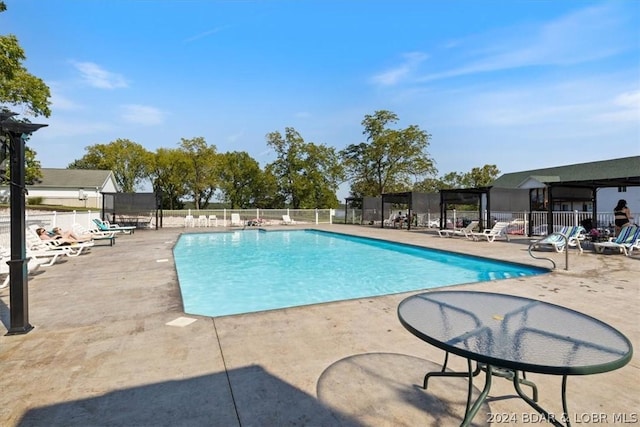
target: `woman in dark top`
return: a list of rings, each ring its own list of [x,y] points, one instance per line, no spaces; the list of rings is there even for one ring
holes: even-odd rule
[[[630,210],[627,206],[627,201],[621,198],[614,209],[614,219],[615,223],[616,235],[618,235],[623,226],[631,225],[631,221],[632,219]]]

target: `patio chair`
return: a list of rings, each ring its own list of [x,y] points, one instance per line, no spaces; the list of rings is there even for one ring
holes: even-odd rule
[[[208,220],[208,226],[212,226],[217,227],[218,225],[218,220],[216,215],[209,215]]]
[[[613,238],[606,242],[597,242],[593,243],[594,250],[598,253],[604,253],[605,249],[616,249],[619,253],[623,253],[628,256],[632,253],[633,249],[640,249],[640,227],[633,225],[623,227],[619,234],[615,239]]]
[[[115,245],[116,231],[102,231],[97,228],[88,229],[79,224],[75,223],[72,227],[73,232],[79,235],[90,235],[94,241],[100,240],[104,240],[109,242],[110,246]]]
[[[27,229],[25,231],[26,249],[26,253],[31,253],[41,257],[56,257],[51,261],[51,265],[55,263],[60,256],[67,256],[71,257],[79,255],[79,252],[75,251],[71,246],[56,246],[48,245],[38,237],[34,231]]]
[[[232,213],[231,216],[231,221],[230,225],[233,227],[243,227],[244,225],[243,221],[242,221],[239,213]]]
[[[394,227],[395,223],[396,214],[392,212],[389,217],[389,218],[384,220],[383,222],[383,226],[390,227]]]
[[[486,229],[481,232],[474,232],[470,233],[471,237],[476,241],[480,240],[481,237],[484,238],[489,242],[493,242],[497,237],[504,237],[508,241],[510,241],[509,235],[506,232],[507,227],[509,226],[509,222],[496,222],[494,226],[490,229]]]
[[[134,232],[137,226],[120,226],[117,224],[112,224],[107,221],[104,221],[98,218],[94,218],[93,221],[96,225],[100,231],[107,232],[113,232],[126,234],[130,234]]]
[[[295,221],[290,218],[290,215],[285,215],[282,215],[282,224],[285,225],[291,225],[295,224]]]
[[[474,229],[479,225],[479,221],[471,221],[467,226],[459,229],[447,229],[437,230],[440,237],[446,237],[463,236],[469,239],[473,238],[471,235]]]
[[[530,246],[531,250],[537,250],[545,248],[554,250],[559,253],[564,251],[566,246],[571,247],[577,247],[582,254],[583,250],[580,242],[584,239],[585,233],[584,227],[580,226],[565,226],[558,232],[553,233],[540,240],[532,242]]]
[[[32,224],[25,231],[25,238],[28,248],[32,250],[40,250],[59,251],[64,252],[67,256],[72,257],[78,256],[84,252],[88,252],[93,245],[94,247],[94,241],[63,242],[56,240],[42,240],[37,234],[36,229],[41,228],[39,225]]]
[[[10,281],[9,267],[7,263],[10,259],[10,251],[6,247],[0,246],[0,275],[6,274],[6,276],[0,285],[0,289],[4,288],[8,286]],[[30,256],[28,255],[29,261],[28,259],[27,268],[29,274],[30,274],[37,270],[41,265],[45,264],[45,261],[32,255]]]

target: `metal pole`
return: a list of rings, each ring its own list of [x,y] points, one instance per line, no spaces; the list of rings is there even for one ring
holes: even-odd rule
[[[25,334],[34,328],[29,322],[28,303],[28,276],[25,235],[25,146],[24,139],[33,132],[46,125],[27,123],[8,119],[14,113],[0,115],[0,131],[5,132],[9,137],[10,165],[10,216],[11,230],[10,234],[11,244],[11,256],[9,261],[10,285],[10,324],[7,335]]]
[[[10,234],[11,240],[11,258],[9,262],[10,278],[10,325],[7,335],[25,334],[34,328],[29,323],[28,296],[28,276],[25,237],[25,158],[24,141],[22,136],[13,132],[9,132],[10,138],[10,168],[11,184],[10,199],[11,207],[10,212],[11,230]]]

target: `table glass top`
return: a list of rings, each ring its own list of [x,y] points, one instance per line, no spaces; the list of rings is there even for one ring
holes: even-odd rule
[[[621,333],[607,324],[587,315],[559,306],[536,300],[508,295],[483,292],[461,291],[437,291],[424,293],[410,297],[399,303],[398,312],[401,323],[416,336],[444,350],[481,362],[503,367],[532,372],[563,374],[586,374],[609,371],[623,366],[631,359],[632,347],[629,340]]]

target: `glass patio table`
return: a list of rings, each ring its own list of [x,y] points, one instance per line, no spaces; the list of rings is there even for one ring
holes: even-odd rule
[[[501,376],[512,380],[517,394],[551,423],[557,426],[570,425],[566,398],[567,376],[572,375],[587,375],[611,371],[622,367],[631,360],[633,351],[630,340],[616,329],[599,320],[571,309],[537,300],[504,294],[472,291],[433,291],[410,296],[398,305],[398,316],[402,325],[415,336],[446,352],[442,371],[426,373],[423,388],[427,388],[429,378],[435,376],[457,376],[468,377],[469,384],[466,410],[462,426],[468,426],[486,399],[490,389],[492,376]],[[561,393],[563,414],[557,417],[537,404],[537,389],[534,383],[526,379],[526,372],[563,376]],[[446,369],[449,352],[467,359],[468,372],[451,372]],[[473,377],[485,371],[485,385],[477,400],[471,405]],[[529,397],[522,389],[522,384],[531,387],[533,396]],[[477,366],[472,371],[472,364],[475,360]]]

